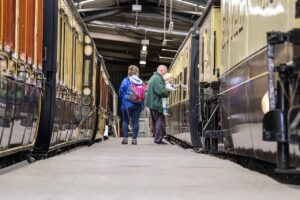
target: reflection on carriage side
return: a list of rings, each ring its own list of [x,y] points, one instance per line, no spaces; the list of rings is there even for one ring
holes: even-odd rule
[[[19,153],[23,155],[30,155],[38,159],[45,157],[63,148],[83,144],[91,144],[102,139],[104,134],[105,126],[115,126],[117,103],[111,99],[116,99],[116,94],[110,82],[103,58],[99,55],[92,39],[71,0],[55,0],[51,1],[39,0],[0,0],[0,138],[0,159]],[[47,26],[43,23],[47,21]]]

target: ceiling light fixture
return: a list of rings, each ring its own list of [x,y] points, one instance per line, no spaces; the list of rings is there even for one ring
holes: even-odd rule
[[[176,0],[179,2],[190,5],[198,7],[205,9],[207,7],[199,5],[198,5],[194,3],[189,2],[181,0]]]
[[[163,47],[162,51],[165,51],[177,53],[179,51],[175,50],[169,49],[164,49]]]
[[[77,6],[78,4],[82,5],[86,3],[93,2],[96,0],[84,0],[86,1],[77,2],[79,3],[75,3],[73,4]]]
[[[95,1],[96,0],[86,0],[79,3],[83,4]]]
[[[173,60],[175,58],[169,57],[167,57],[159,56],[160,59],[168,59]]]
[[[150,40],[146,39],[146,31],[145,34],[145,38],[141,40],[142,47],[140,55],[140,67],[145,67],[146,63],[147,55],[148,54],[147,49],[147,45],[149,45],[149,41]]]
[[[135,12],[141,12],[142,10],[142,5],[135,4],[137,5],[133,4],[132,7],[132,11]]]
[[[145,51],[143,52],[147,51],[147,46],[145,45],[142,46],[142,51]]]
[[[144,45],[149,45],[149,40],[147,39],[143,39],[142,41],[141,39],[141,44]],[[145,35],[145,37],[146,37],[146,36]]]
[[[174,27],[174,23],[172,19],[172,15],[173,5],[173,0],[170,0],[169,15],[169,22],[170,20],[169,25],[168,31],[171,32],[172,32]]]

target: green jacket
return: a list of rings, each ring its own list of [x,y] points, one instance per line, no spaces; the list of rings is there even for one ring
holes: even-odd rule
[[[168,97],[170,92],[166,89],[165,84],[165,82],[163,78],[158,72],[154,72],[154,73],[150,79],[148,84],[148,88],[146,97],[145,102],[145,106],[151,108],[149,109],[153,109],[157,110],[162,113],[163,112],[162,99],[162,98],[166,98]]]

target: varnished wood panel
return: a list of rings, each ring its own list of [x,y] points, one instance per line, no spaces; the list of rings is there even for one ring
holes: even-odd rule
[[[28,64],[32,64],[33,63],[34,53],[34,37],[35,19],[35,0],[27,0],[27,20],[26,27],[26,44],[27,62]]]
[[[15,30],[16,12],[16,1],[14,0],[4,0],[4,8],[5,12],[4,17],[4,24],[3,29],[4,27],[3,37],[5,50],[8,52],[14,52],[15,48]]]
[[[37,30],[37,34],[36,38],[37,42],[37,63],[38,67],[41,71],[42,67],[43,50],[42,52],[43,45],[43,0],[38,0],[38,4],[37,19],[38,21],[37,26],[38,24]]]
[[[3,46],[3,17],[4,11],[3,6],[4,0],[0,0],[0,50],[2,50]]]
[[[20,59],[24,61],[26,61],[26,20],[27,16],[26,11],[27,4],[26,1],[22,0],[20,1],[20,5],[19,16],[20,14],[19,23],[19,49]]]

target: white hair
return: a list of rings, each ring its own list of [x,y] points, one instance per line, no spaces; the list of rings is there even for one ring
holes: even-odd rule
[[[170,73],[166,73],[163,77],[166,82],[172,83],[174,78],[172,74]]]
[[[157,72],[163,75],[166,73],[162,74],[163,69],[164,70],[167,72],[168,69],[167,68],[165,65],[159,65],[157,69]]]

